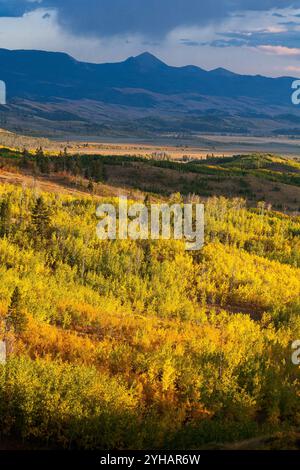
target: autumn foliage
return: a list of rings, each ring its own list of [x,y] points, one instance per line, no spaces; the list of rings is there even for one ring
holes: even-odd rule
[[[28,441],[69,448],[131,449],[136,448],[198,448],[209,442],[222,442],[250,437],[270,429],[292,428],[300,425],[299,368],[291,363],[291,343],[300,337],[300,218],[273,212],[262,204],[255,209],[247,209],[242,199],[211,198],[206,203],[206,245],[200,252],[186,252],[182,241],[99,241],[96,236],[96,200],[92,197],[59,196],[11,186],[0,186],[0,303],[1,335],[4,340],[9,324],[14,343],[6,365],[0,365],[0,424],[2,436],[12,436]]]

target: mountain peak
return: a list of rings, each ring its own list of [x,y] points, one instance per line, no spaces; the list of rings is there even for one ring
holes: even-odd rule
[[[145,52],[137,56],[129,58],[128,60],[133,61],[138,64],[143,66],[150,67],[165,66],[166,64],[152,54],[148,52]]]
[[[210,71],[210,73],[214,73],[225,76],[230,77],[237,75],[229,70],[222,67],[218,67]]]

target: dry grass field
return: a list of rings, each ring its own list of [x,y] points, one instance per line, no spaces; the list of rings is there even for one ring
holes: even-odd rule
[[[115,156],[119,155],[138,156],[149,158],[162,159],[170,158],[175,160],[204,159],[212,156],[229,157],[235,154],[251,153],[255,152],[259,153],[270,152],[279,154],[283,156],[292,157],[300,155],[300,139],[284,137],[262,137],[219,135],[196,135],[190,139],[178,138],[173,135],[167,135],[160,143],[148,141],[143,142],[119,141],[109,141],[96,137],[87,137],[87,140],[66,140],[53,140],[16,134],[0,128],[0,147],[7,147],[21,150],[25,147],[33,152],[37,147],[42,147],[44,151],[53,154],[67,149],[69,153],[97,155],[110,155]]]

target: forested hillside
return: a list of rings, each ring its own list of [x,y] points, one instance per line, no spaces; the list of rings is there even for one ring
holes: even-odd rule
[[[184,157],[179,161],[171,159],[168,154],[148,156],[81,154],[70,154],[66,148],[58,152],[45,151],[39,146],[35,151],[24,149],[23,151],[7,148],[0,148],[0,181],[6,172],[13,176],[33,178],[33,185],[43,180],[61,184],[62,191],[67,187],[99,196],[119,196],[124,189],[134,198],[142,199],[146,193],[154,197],[168,198],[179,191],[184,197],[194,194],[205,199],[214,196],[246,198],[248,206],[256,207],[259,202],[264,202],[275,210],[296,214],[300,211],[300,162],[298,158],[285,158],[277,155],[261,154],[237,155],[233,157],[218,157],[210,156],[204,159],[195,159]]]
[[[52,174],[59,171],[75,173],[90,182],[85,195],[68,195],[41,191],[38,187],[4,184],[0,185],[0,297],[1,339],[6,339],[8,347],[7,365],[0,365],[0,425],[2,438],[22,442],[24,446],[95,449],[197,448],[237,441],[257,436],[291,432],[300,425],[300,368],[292,363],[292,343],[300,337],[300,215],[275,211],[264,201],[250,205],[241,197],[188,196],[152,193],[149,198],[183,201],[187,197],[206,202],[206,242],[202,251],[186,252],[184,242],[172,240],[102,241],[96,237],[96,208],[100,201],[118,203],[117,198],[97,194],[103,181],[107,181],[111,167],[91,161],[83,174],[84,163],[65,155],[54,161],[41,155],[36,156],[34,165],[26,152],[17,160],[6,150],[2,163],[15,171]],[[243,178],[245,171],[264,172],[241,164],[241,158],[222,166],[234,178]],[[166,162],[151,162],[152,166],[167,166]],[[131,164],[142,164],[138,159]]]

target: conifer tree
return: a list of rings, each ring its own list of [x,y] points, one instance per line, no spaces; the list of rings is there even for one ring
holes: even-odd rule
[[[44,157],[44,153],[42,147],[40,147],[36,149],[36,154],[35,154],[37,158],[39,158]]]
[[[92,194],[93,194],[95,189],[93,181],[90,179],[88,184],[88,188],[87,186],[89,192]]]
[[[49,210],[42,197],[39,197],[36,202],[31,214],[32,222],[36,235],[42,238],[47,238],[49,234],[50,230],[50,215]]]
[[[28,168],[29,164],[30,156],[31,158],[30,154],[26,148],[24,148],[22,152],[21,165],[22,168]]]
[[[21,294],[18,285],[13,292],[8,310],[6,321],[6,330],[14,333],[18,335],[25,331],[27,324],[27,320],[23,310],[21,306]]]
[[[9,233],[11,222],[11,205],[9,200],[5,198],[0,204],[0,237],[3,237]]]
[[[94,180],[94,181],[99,182],[103,182],[107,180],[107,177],[105,168],[103,162],[98,159],[92,161],[90,168],[91,168],[91,173]]]

